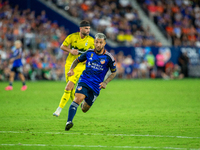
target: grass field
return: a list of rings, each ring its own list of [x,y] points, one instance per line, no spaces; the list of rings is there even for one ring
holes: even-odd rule
[[[169,81],[163,80],[115,80],[109,83],[106,90],[102,90],[100,95],[97,99],[92,107],[87,113],[83,113],[79,107],[76,115],[74,119],[74,127],[69,131],[64,131],[67,118],[68,110],[71,101],[69,101],[58,118],[52,116],[53,113],[57,108],[65,86],[65,82],[48,82],[44,81],[32,82],[27,82],[28,90],[24,92],[20,91],[21,86],[21,82],[14,82],[14,87],[13,91],[5,91],[4,89],[8,83],[0,81],[0,149],[78,149],[91,150],[110,149],[157,149],[200,150],[200,79],[185,79],[183,80],[173,80]]]

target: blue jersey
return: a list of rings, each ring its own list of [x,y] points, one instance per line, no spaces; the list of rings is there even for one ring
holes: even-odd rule
[[[98,54],[94,51],[96,50],[88,50],[76,59],[80,62],[82,62],[86,60],[86,68],[83,72],[79,80],[79,82],[83,82],[87,84],[90,88],[94,90],[95,93],[99,94],[100,92],[100,86],[99,84],[104,81],[105,76],[109,69],[110,67],[111,73],[116,72],[116,66],[115,61],[113,57],[110,53],[105,50],[103,54]]]
[[[22,49],[20,48],[18,49],[14,48],[13,51],[12,58],[16,58],[13,63],[13,67],[18,67],[23,66],[22,61]]]

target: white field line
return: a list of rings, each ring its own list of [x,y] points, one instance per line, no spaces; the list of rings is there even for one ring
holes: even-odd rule
[[[200,150],[200,149],[195,149],[191,148],[193,149],[183,148],[167,147],[159,147],[143,146],[113,146],[97,145],[58,145],[42,144],[22,144],[18,143],[20,144],[0,144],[0,146],[25,146],[29,147],[27,146],[32,147],[76,147],[91,148],[116,148],[123,149],[121,148],[126,149],[164,149],[179,150]]]
[[[120,136],[135,137],[154,137],[169,138],[176,138],[191,139],[200,139],[200,137],[195,137],[181,136],[177,136],[161,135],[145,135],[129,134],[109,134],[93,133],[79,133],[63,132],[33,132],[17,131],[0,131],[0,133],[17,133],[15,134],[23,133],[38,134],[60,134],[75,135],[92,135],[97,136],[95,135],[100,136]]]

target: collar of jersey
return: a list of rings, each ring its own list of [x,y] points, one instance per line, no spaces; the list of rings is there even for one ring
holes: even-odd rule
[[[94,52],[98,55],[104,55],[106,52],[105,48],[103,54],[100,54],[96,53],[96,49],[94,49]]]

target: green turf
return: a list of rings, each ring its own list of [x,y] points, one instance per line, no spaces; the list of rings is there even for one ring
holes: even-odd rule
[[[185,79],[183,80],[115,80],[109,83],[106,90],[102,90],[100,95],[97,99],[92,107],[87,113],[83,113],[79,107],[74,120],[74,127],[69,131],[64,131],[65,125],[67,119],[68,109],[71,102],[70,100],[58,118],[52,116],[58,105],[65,86],[65,82],[49,82],[45,81],[31,82],[27,82],[28,87],[28,91],[20,91],[21,86],[21,82],[14,82],[14,87],[13,91],[5,91],[4,89],[8,82],[0,82],[0,149],[88,149],[163,149],[194,149],[196,150],[200,148],[200,79]],[[2,145],[4,144],[15,144],[13,145]]]

